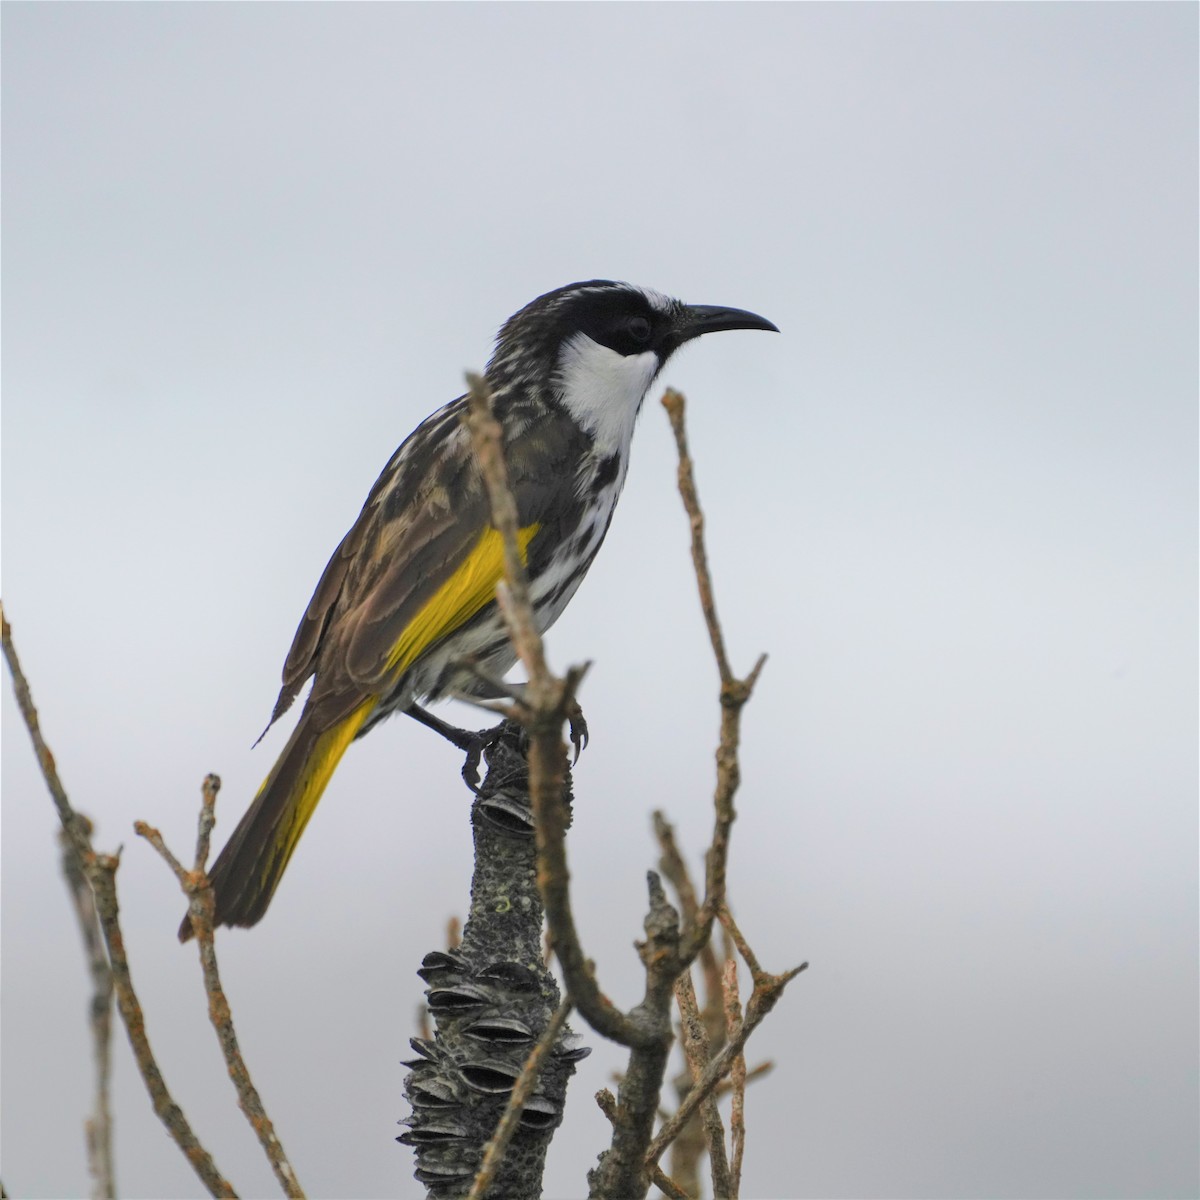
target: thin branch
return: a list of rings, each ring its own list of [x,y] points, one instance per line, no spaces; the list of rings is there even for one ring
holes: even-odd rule
[[[95,1077],[95,1091],[92,1114],[85,1123],[87,1155],[94,1200],[112,1200],[116,1193],[110,1101],[113,993],[113,981],[92,890],[87,880],[84,865],[72,840],[63,829],[60,833],[63,872],[67,882],[83,940],[93,992],[89,1008],[89,1024],[91,1029]],[[84,814],[76,814],[89,838],[94,827]]]
[[[620,1113],[617,1099],[609,1089],[603,1088],[598,1091],[594,1097],[598,1106],[610,1122],[615,1125],[620,1118]]]
[[[138,1066],[156,1112],[212,1196],[236,1197],[236,1192],[221,1173],[192,1130],[183,1113],[170,1094],[148,1043],[143,1014],[134,989],[120,926],[115,877],[120,855],[97,855],[80,817],[75,813],[58,776],[53,757],[41,734],[36,709],[13,643],[11,628],[0,604],[0,640],[12,677],[16,698],[34,747],[35,754],[66,834],[78,853],[93,893],[110,964],[118,1008]]]
[[[723,634],[718,618],[704,539],[704,520],[695,484],[693,463],[688,449],[684,419],[685,397],[675,389],[666,389],[661,402],[667,413],[676,442],[679,461],[677,472],[677,483],[689,519],[692,537],[691,548],[702,611],[717,664],[722,685],[733,683],[735,678],[729,665]]]
[[[685,933],[690,933],[695,930],[699,907],[690,873],[677,844],[673,827],[661,810],[653,812],[654,829],[662,852],[659,867],[675,889],[680,901]],[[707,1034],[714,1049],[719,1049],[724,1039],[722,968],[710,939],[706,939],[699,949],[698,959],[704,980],[705,1002],[701,1014]],[[727,941],[726,957],[733,952]]]
[[[196,873],[206,872],[212,831],[215,824],[215,802],[221,786],[221,780],[217,775],[210,773],[205,778],[202,784],[202,802],[198,822],[198,831],[194,867]]]
[[[730,1168],[731,1196],[739,1196],[745,1143],[745,1117],[744,1110],[747,1073],[744,1053],[739,1053],[733,1060],[730,1078],[732,1097],[730,1128],[732,1159]],[[724,1011],[727,1037],[734,1037],[743,1020],[738,990],[737,961],[730,957],[725,963],[723,975],[724,991]]]
[[[746,1070],[745,1081],[747,1085],[766,1076],[774,1070],[775,1064],[773,1060],[765,1060]],[[733,1089],[732,1080],[726,1080],[717,1086],[715,1093],[719,1099],[731,1093]]]
[[[658,874],[647,872],[649,907],[644,923],[647,939],[637,947],[647,975],[643,999],[630,1015],[640,1030],[639,1041],[631,1047],[627,1066],[619,1087],[619,1120],[614,1127],[611,1147],[601,1155],[597,1166],[589,1174],[589,1196],[616,1198],[644,1195],[649,1179],[645,1152],[651,1141],[672,1041],[670,1011],[673,982],[681,969],[679,915],[668,901]]]
[[[652,1183],[673,1200],[692,1200],[690,1194],[663,1171],[657,1163],[651,1167],[649,1174]]]
[[[685,931],[694,927],[699,908],[699,903],[691,877],[675,837],[674,828],[662,810],[655,810],[652,815],[653,828],[661,850],[660,869],[675,890],[680,902],[680,908]]]
[[[147,840],[167,863],[188,899],[189,915],[198,946],[208,1004],[209,1016],[217,1035],[230,1077],[236,1089],[239,1105],[255,1133],[285,1195],[303,1199],[304,1193],[250,1076],[239,1046],[228,1001],[221,984],[215,951],[213,923],[214,900],[211,884],[204,870],[214,818],[214,804],[221,784],[217,775],[209,774],[202,785],[203,800],[199,826],[195,869],[189,872],[167,848],[159,831],[141,821],[134,822],[135,833]]]
[[[675,994],[682,1021],[683,1045],[694,1083],[698,1082],[711,1059],[709,1041],[697,1003],[690,972],[684,971],[676,981]],[[724,1138],[724,1127],[714,1098],[710,1093],[699,1105],[705,1142],[709,1157],[713,1190],[713,1195],[721,1200],[735,1200],[737,1193],[733,1188]]]
[[[518,542],[519,518],[516,502],[511,489],[503,450],[502,429],[492,410],[489,388],[481,376],[468,373],[468,410],[465,419],[490,501],[493,524],[503,539],[507,596],[500,594],[498,599],[507,621],[514,646],[529,675],[529,685],[538,693],[534,705],[548,699],[554,681],[546,663],[542,640],[535,621],[523,555]]]
[[[697,961],[702,973],[705,999],[698,1016],[707,1035],[709,1049],[694,1072],[688,1063],[672,1080],[678,1104],[683,1101],[712,1052],[719,1051],[725,1040],[725,1030],[722,1006],[721,968],[710,937],[700,949]],[[699,906],[691,876],[677,843],[673,827],[661,811],[653,813],[654,828],[661,850],[660,867],[671,882],[679,898],[685,929],[690,933],[695,927]],[[696,1116],[682,1130],[671,1146],[670,1172],[673,1178],[693,1196],[701,1192],[700,1170],[707,1148],[705,1121]],[[725,936],[729,954],[733,952],[732,944]],[[676,985],[677,1001],[682,975]]]
[[[763,969],[752,949],[743,935],[727,905],[722,904],[717,913],[718,919],[731,938],[737,950],[750,969],[753,983],[756,987],[761,980],[771,980],[775,978]]]
[[[774,1007],[789,982],[809,967],[807,962],[777,976],[762,971],[756,979],[754,989],[747,1004],[745,1018],[719,1054],[714,1057],[675,1114],[661,1128],[647,1151],[647,1163],[656,1162],[671,1143],[703,1100],[714,1090],[732,1069],[734,1059],[741,1053],[748,1038]]]
[[[153,1108],[213,1196],[236,1197],[231,1184],[221,1176],[207,1151],[200,1144],[181,1110],[172,1098],[151,1052],[145,1029],[144,1018],[133,986],[119,923],[115,876],[120,857],[96,854],[89,878],[92,884],[112,966],[118,1005],[139,1068],[151,1097]]]
[[[704,520],[698,497],[692,461],[688,448],[684,418],[685,400],[681,393],[668,388],[662,399],[675,438],[679,460],[678,486],[691,527],[693,560],[701,605],[720,676],[721,717],[719,743],[716,755],[717,781],[714,798],[714,830],[707,862],[705,899],[698,914],[696,926],[684,946],[684,957],[689,962],[708,939],[714,917],[725,896],[730,833],[736,814],[733,800],[740,782],[739,748],[741,710],[749,699],[767,658],[762,654],[746,679],[735,678],[730,667],[717,614],[704,537]]]
[[[505,1110],[490,1140],[485,1148],[482,1162],[468,1194],[467,1200],[482,1200],[491,1184],[510,1141],[517,1128],[523,1108],[537,1082],[544,1060],[553,1048],[572,1008],[569,996],[557,1008],[549,1024],[525,1063],[515,1083]]]
[[[12,639],[11,627],[0,603],[0,636],[5,657],[11,672],[16,700],[32,741],[35,754],[66,834],[72,842],[83,863],[87,863],[89,854],[93,853],[89,837],[72,807],[58,775],[54,758],[41,733],[39,719],[28,684],[21,670]]]

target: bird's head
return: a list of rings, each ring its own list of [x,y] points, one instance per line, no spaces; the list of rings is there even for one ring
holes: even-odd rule
[[[542,295],[512,316],[501,328],[487,374],[497,394],[532,388],[544,398],[561,404],[577,422],[603,442],[626,448],[637,413],[650,385],[671,355],[683,344],[709,332],[742,329],[778,330],[773,323],[751,312],[733,308],[686,304],[649,289],[612,281],[598,280],[572,284]]]

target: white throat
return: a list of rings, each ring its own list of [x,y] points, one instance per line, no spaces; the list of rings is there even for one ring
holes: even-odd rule
[[[652,351],[627,356],[603,346],[581,332],[568,340],[561,350],[556,381],[557,396],[574,419],[594,437],[597,453],[605,457],[618,453],[624,458],[628,452],[637,416],[646,393],[660,365],[657,354]]]

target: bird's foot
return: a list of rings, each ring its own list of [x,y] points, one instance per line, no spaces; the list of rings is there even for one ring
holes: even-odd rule
[[[459,746],[467,753],[461,771],[463,780],[471,791],[478,794],[480,789],[480,766],[483,754],[497,743],[505,727],[502,723],[494,727],[472,733],[465,731],[469,739],[465,745]]]
[[[478,793],[480,785],[480,767],[484,753],[496,744],[504,728],[504,723],[491,728],[475,731],[464,729],[445,722],[417,704],[413,704],[406,711],[408,715],[427,727],[432,729],[465,753],[465,758],[461,772],[464,781],[472,792]],[[570,741],[574,751],[572,765],[576,764],[589,739],[588,726],[578,702],[572,701],[568,716]],[[521,749],[524,754],[528,748],[528,734],[521,730]]]
[[[479,769],[484,752],[496,743],[503,728],[503,724],[484,730],[474,731],[461,728],[445,722],[417,704],[412,704],[406,711],[409,716],[436,732],[464,752],[466,756],[461,772],[464,781],[472,792],[478,793],[480,784]]]

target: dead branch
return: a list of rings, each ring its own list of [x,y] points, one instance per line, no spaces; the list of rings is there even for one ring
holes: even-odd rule
[[[654,1164],[649,1173],[650,1181],[666,1195],[674,1200],[692,1200],[692,1194],[686,1190],[670,1176],[666,1175],[658,1164]]]
[[[712,1059],[678,1110],[660,1129],[648,1150],[648,1162],[656,1162],[701,1103],[733,1069],[733,1062],[742,1052],[748,1038],[774,1007],[789,982],[809,967],[806,962],[779,975],[764,972],[725,908],[721,910],[721,917],[751,970],[754,987],[746,1006],[745,1017],[731,1034],[723,1050]]]
[[[83,940],[93,992],[89,1007],[89,1025],[91,1030],[95,1078],[95,1089],[92,1114],[85,1123],[85,1132],[89,1173],[92,1179],[92,1200],[112,1200],[116,1193],[110,1102],[113,982],[92,890],[87,880],[83,862],[72,839],[62,830],[59,835],[62,854],[62,869],[67,882]],[[89,838],[93,830],[92,822],[83,814],[76,814]]]
[[[208,1004],[209,1018],[216,1032],[229,1075],[234,1084],[240,1107],[255,1133],[285,1195],[302,1200],[304,1193],[252,1080],[240,1049],[229,1004],[221,983],[215,951],[213,919],[214,899],[206,868],[211,833],[215,820],[215,801],[220,788],[220,778],[211,773],[204,779],[194,868],[189,872],[166,846],[159,831],[142,821],[135,822],[134,831],[150,843],[174,873],[187,899],[192,929],[196,936]]]
[[[738,1052],[733,1061],[730,1078],[732,1093],[730,1128],[732,1159],[730,1167],[731,1196],[739,1196],[745,1139],[745,1126],[744,1107],[747,1072],[744,1053]],[[738,990],[737,961],[731,957],[726,960],[723,974],[724,992],[724,1011],[727,1035],[733,1038],[743,1019]]]
[[[693,1086],[693,1081],[707,1063],[710,1054],[720,1049],[724,1041],[724,1027],[720,1009],[720,988],[721,970],[710,938],[702,947],[697,960],[703,976],[705,1000],[699,1016],[709,1042],[708,1052],[694,1071],[688,1061],[672,1080],[677,1102],[681,1103]],[[653,822],[661,852],[660,867],[673,886],[679,899],[686,927],[694,927],[699,905],[690,873],[677,843],[674,829],[662,811],[654,811]],[[701,1166],[707,1150],[706,1130],[700,1114],[696,1112],[671,1145],[670,1176],[691,1196],[701,1195]],[[676,984],[677,1003],[683,977]]]
[[[717,782],[714,798],[715,822],[707,864],[706,895],[685,948],[685,957],[690,961],[707,940],[717,910],[724,900],[730,831],[736,816],[734,797],[740,782],[739,748],[741,711],[750,697],[767,657],[761,654],[748,676],[739,680],[731,671],[717,614],[704,539],[704,520],[695,483],[694,469],[688,448],[684,420],[685,400],[680,392],[668,388],[662,399],[675,437],[679,459],[678,486],[691,525],[692,553],[701,605],[719,673],[721,716],[719,742],[716,754]]]
[[[41,734],[37,713],[13,643],[11,629],[0,603],[0,638],[13,681],[14,691],[42,773],[68,838],[76,849],[93,892],[110,965],[119,1012],[154,1110],[212,1196],[236,1197],[236,1192],[216,1167],[210,1154],[204,1149],[167,1088],[148,1041],[144,1017],[133,985],[120,925],[115,879],[120,855],[96,854],[81,819],[72,807],[56,771],[55,761]]]
[[[708,1036],[697,1003],[690,972],[685,970],[676,981],[675,994],[681,1016],[683,1045],[694,1084],[698,1081],[712,1058]],[[714,1196],[726,1200],[736,1200],[737,1193],[733,1190],[725,1144],[725,1131],[714,1096],[710,1093],[701,1103],[699,1107],[705,1142],[709,1157]]]

